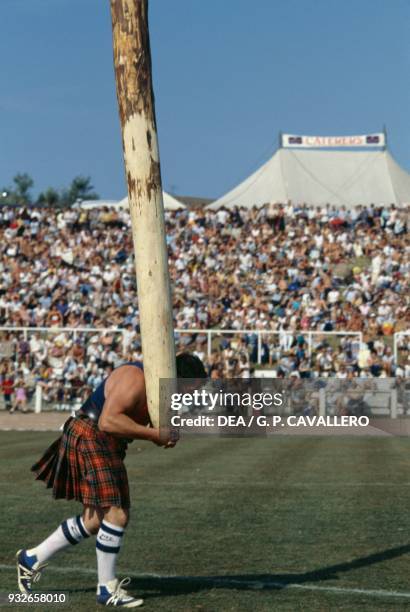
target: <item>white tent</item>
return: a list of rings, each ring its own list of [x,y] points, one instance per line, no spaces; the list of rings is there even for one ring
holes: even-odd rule
[[[128,196],[119,201],[109,200],[86,200],[81,203],[79,207],[86,209],[93,209],[98,208],[100,209],[105,207],[110,208],[128,208]],[[175,198],[166,192],[163,192],[163,196],[164,206],[165,210],[181,210],[186,208],[186,206]]]
[[[316,206],[333,205],[343,205],[350,209],[358,204],[367,205],[372,203],[402,206],[410,203],[410,175],[398,165],[387,150],[350,151],[330,150],[309,150],[281,148],[262,166],[244,181],[206,208],[217,209],[223,206],[227,208],[261,206],[267,203],[284,202],[290,200],[294,203],[305,203]]]
[[[173,211],[177,210],[181,210],[187,208],[184,204],[163,190],[163,198],[164,206],[165,210]],[[128,201],[128,197],[123,198],[117,205],[123,208],[128,208],[129,206]]]

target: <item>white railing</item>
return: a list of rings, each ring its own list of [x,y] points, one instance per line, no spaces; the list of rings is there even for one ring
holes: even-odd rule
[[[270,336],[277,336],[281,339],[291,337],[303,336],[307,338],[308,352],[310,358],[312,354],[313,339],[316,335],[320,337],[327,336],[340,336],[344,337],[349,336],[356,337],[361,344],[363,340],[362,332],[305,330],[285,331],[279,331],[248,329],[207,329],[191,328],[187,329],[174,329],[175,336],[186,334],[207,335],[207,355],[210,356],[212,352],[212,342],[213,338],[223,335],[230,335],[241,336],[250,335],[257,336],[257,363],[261,365],[262,359],[263,337]],[[49,334],[72,333],[74,338],[80,333],[100,334],[113,333],[122,335],[123,352],[125,353],[126,345],[126,340],[125,331],[120,328],[69,327],[20,327],[0,326],[0,332],[3,331],[15,333],[23,333],[24,340],[27,340],[29,334],[34,333],[45,332]]]
[[[44,332],[48,334],[72,333],[75,341],[79,333],[88,333],[93,334],[98,333],[102,335],[109,333],[122,334],[122,341],[123,351],[125,352],[126,339],[124,330],[120,328],[105,328],[83,327],[57,327],[52,326],[48,327],[20,327],[0,326],[0,331],[23,333],[24,340],[27,340],[30,333],[39,333]]]
[[[335,378],[322,379],[323,385],[318,389],[312,389],[309,393],[309,381],[306,381],[305,393],[303,399],[304,408],[312,406],[319,416],[341,416],[341,410],[348,408],[349,400],[358,399],[358,390],[361,395],[358,405],[368,410],[367,415],[373,417],[389,417],[393,419],[407,415],[407,407],[410,394],[404,390],[399,400],[395,378],[355,379],[354,384],[346,384],[346,381]],[[284,414],[294,414],[296,407],[293,400],[291,387],[288,391],[288,400],[284,410]]]
[[[410,335],[410,330],[399,332],[394,333],[393,346],[394,363],[398,366],[398,352],[400,339]]]
[[[199,334],[207,336],[207,355],[210,356],[212,351],[212,338],[216,336],[225,335],[257,335],[257,363],[261,365],[262,359],[262,336],[276,335],[281,338],[288,337],[295,337],[300,336],[307,337],[308,351],[309,358],[312,356],[313,336],[355,336],[362,345],[363,341],[363,332],[324,331],[314,331],[306,330],[284,331],[258,330],[250,329],[195,329],[177,329],[174,331],[175,335],[186,334]]]

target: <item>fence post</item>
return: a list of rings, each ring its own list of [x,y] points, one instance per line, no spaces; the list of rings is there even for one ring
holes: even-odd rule
[[[42,409],[42,388],[41,386],[38,382],[35,389],[35,397],[34,412],[36,413],[40,413]]]
[[[212,334],[211,330],[207,330],[207,353],[208,359],[211,355],[212,351]]]
[[[320,387],[319,392],[319,416],[321,416],[325,417],[326,415],[326,402],[325,387]]]
[[[258,365],[261,365],[262,361],[262,343],[261,332],[259,329],[257,333],[258,334],[258,338],[257,355],[257,361]]]
[[[393,349],[394,365],[397,369],[398,363],[398,359],[397,340],[397,335],[398,337],[397,331],[395,334],[394,332],[393,345]]]
[[[397,389],[393,388],[391,391],[390,406],[391,419],[397,419]]]

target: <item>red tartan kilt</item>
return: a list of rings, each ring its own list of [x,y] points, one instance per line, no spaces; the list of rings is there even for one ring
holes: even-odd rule
[[[85,505],[104,507],[115,506],[127,509],[130,505],[128,480],[124,460],[127,443],[105,432],[100,431],[95,423],[89,419],[76,417],[68,419],[64,426],[64,434],[50,446],[39,461],[30,469],[37,474],[37,479],[45,482],[48,488],[52,488],[53,497],[57,499],[74,499]]]

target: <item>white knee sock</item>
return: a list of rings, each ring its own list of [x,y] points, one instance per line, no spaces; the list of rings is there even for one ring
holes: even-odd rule
[[[75,545],[91,535],[85,527],[83,520],[81,516],[77,516],[66,520],[49,536],[41,543],[36,547],[26,551],[26,556],[29,562],[31,557],[35,557],[32,563],[43,563],[56,553],[70,545]]]
[[[97,535],[96,544],[96,548],[98,572],[98,581],[99,585],[104,585],[115,579],[115,572],[117,556],[120,550],[121,542],[124,531],[124,529],[103,520]]]

